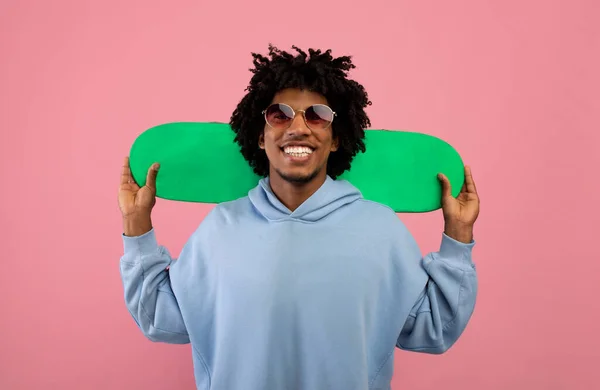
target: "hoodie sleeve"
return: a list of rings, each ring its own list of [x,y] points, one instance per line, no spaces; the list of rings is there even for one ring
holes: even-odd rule
[[[474,310],[478,285],[477,276],[471,254],[474,242],[467,244],[455,240],[443,233],[440,251],[429,253],[423,259],[423,266],[428,276],[428,281],[412,309],[397,341],[397,345],[400,349],[433,354],[440,354],[446,352],[458,339],[466,327]]]
[[[120,261],[120,269],[126,306],[144,336],[152,341],[179,344],[189,343],[189,337],[175,296],[172,290],[168,267],[174,260],[165,248],[158,245],[154,229],[142,235],[134,237],[123,236],[124,253]]]

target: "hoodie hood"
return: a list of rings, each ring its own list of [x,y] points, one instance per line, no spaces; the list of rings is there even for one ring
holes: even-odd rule
[[[256,187],[249,192],[249,199],[256,209],[269,221],[280,221],[288,219],[292,219],[307,222],[315,222],[325,217],[339,208],[362,198],[360,191],[346,180],[334,180],[328,176],[322,186],[310,197],[295,210],[292,212],[279,200],[273,192],[270,186],[268,177],[261,179]]]

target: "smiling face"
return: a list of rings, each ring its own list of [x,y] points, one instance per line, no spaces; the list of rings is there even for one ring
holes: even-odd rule
[[[326,98],[318,93],[292,88],[282,90],[275,95],[271,104],[281,103],[290,107],[297,113],[288,128],[284,125],[285,117],[281,111],[272,112],[270,118],[271,126],[266,122],[263,133],[259,139],[259,147],[265,150],[269,161],[269,174],[272,180],[282,179],[288,182],[301,184],[310,182],[314,180],[324,180],[327,173],[327,162],[330,152],[338,150],[338,141],[332,137],[332,126],[330,125],[325,128],[317,115],[321,109],[321,117],[330,112],[327,107],[316,106],[306,114],[308,126],[303,115],[299,110],[305,110],[314,105],[328,105]]]

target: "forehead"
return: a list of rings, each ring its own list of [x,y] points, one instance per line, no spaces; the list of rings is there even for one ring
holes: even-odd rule
[[[295,109],[303,109],[314,104],[328,104],[327,99],[322,95],[316,92],[291,88],[284,89],[276,93],[271,103],[284,103],[289,105]]]

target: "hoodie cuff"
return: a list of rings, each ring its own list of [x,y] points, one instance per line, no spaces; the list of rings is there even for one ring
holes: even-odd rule
[[[475,244],[474,239],[469,243],[465,243],[458,241],[443,233],[439,253],[440,257],[446,262],[453,265],[461,268],[465,267],[474,267],[472,259],[472,250]]]
[[[139,236],[127,236],[124,234],[122,234],[123,245],[125,254],[134,253],[145,254],[149,253],[156,252],[159,248],[154,229],[151,230]]]

